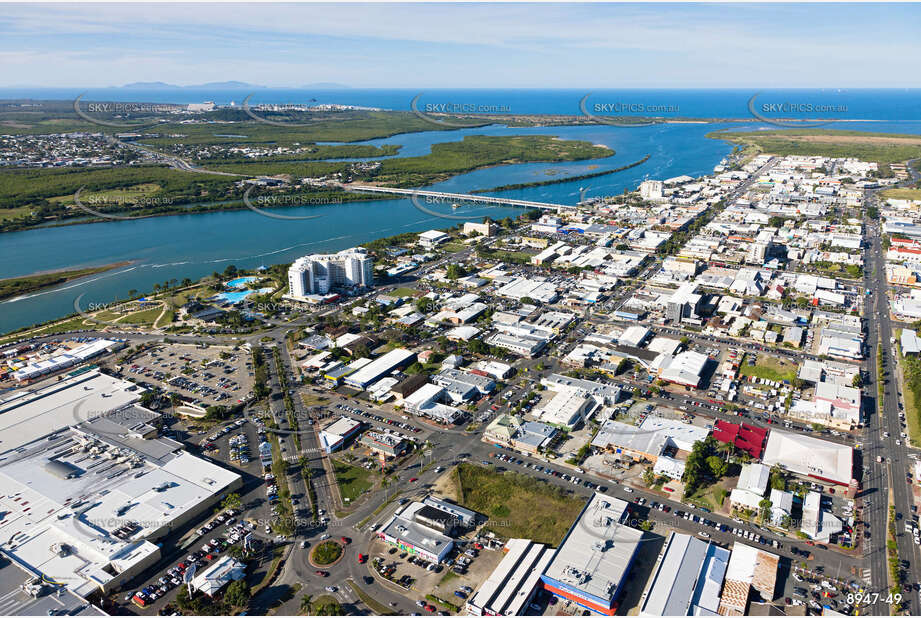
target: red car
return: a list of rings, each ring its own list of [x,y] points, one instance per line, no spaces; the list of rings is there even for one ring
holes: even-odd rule
[[[320,570],[317,570],[316,572],[315,570],[315,574],[322,577],[326,577],[330,574],[326,571]]]
[[[481,543],[477,542],[475,543],[474,544],[474,548],[478,550],[482,550],[483,549],[483,545]]]
[[[815,546],[815,543],[812,541],[807,539],[806,544],[810,546]]]
[[[435,606],[430,604],[426,604],[425,608],[427,612],[434,613],[436,610]]]
[[[416,477],[414,477],[409,479],[409,482],[415,482],[419,479]]]
[[[359,553],[358,556],[358,562],[361,564],[365,563],[367,559],[367,556],[363,554]]]
[[[348,544],[351,542],[350,538],[343,536],[340,539],[343,544]]]

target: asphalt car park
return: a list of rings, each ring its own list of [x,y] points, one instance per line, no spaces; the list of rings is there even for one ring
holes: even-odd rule
[[[216,347],[202,348],[190,345],[159,345],[146,350],[130,359],[121,369],[124,377],[149,382],[164,390],[177,393],[203,406],[221,404],[226,405],[245,400],[252,387],[252,377],[242,368],[246,358],[243,354]]]

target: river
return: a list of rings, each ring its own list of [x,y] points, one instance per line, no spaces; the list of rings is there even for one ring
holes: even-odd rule
[[[323,215],[317,219],[289,221],[262,216],[249,210],[165,217],[37,229],[0,235],[0,261],[3,277],[24,276],[38,271],[93,266],[131,260],[132,265],[0,303],[0,333],[74,313],[75,298],[83,294],[81,305],[109,302],[116,297],[126,298],[129,290],[150,291],[155,283],[188,277],[195,279],[234,265],[242,269],[287,262],[308,253],[340,250],[381,237],[407,232],[447,227],[458,223],[422,212],[408,198],[283,209],[283,215]],[[463,174],[432,186],[436,190],[458,192],[594,172],[620,167],[649,155],[649,160],[637,167],[586,181],[586,197],[620,194],[625,189],[634,189],[644,178],[663,179],[684,174],[698,176],[711,173],[713,167],[731,151],[731,144],[703,137],[709,132],[722,128],[744,129],[757,126],[734,124],[664,124],[647,127],[623,128],[604,125],[538,128],[488,127],[474,130],[422,132],[366,142],[404,145],[402,156],[425,154],[433,143],[462,139],[465,134],[511,135],[548,134],[605,145],[616,151],[616,155],[598,160],[558,163],[533,163],[498,166]],[[503,192],[504,196],[566,204],[578,202],[581,183],[571,182]],[[521,213],[518,209],[483,206],[465,206],[455,211],[443,206],[446,215],[468,215],[472,221],[487,216],[498,218]],[[886,123],[862,123],[848,128],[921,134],[921,123]]]

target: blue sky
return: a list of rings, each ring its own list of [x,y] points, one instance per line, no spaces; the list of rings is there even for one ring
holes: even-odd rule
[[[319,82],[335,82],[354,87],[391,88],[516,88],[919,87],[916,62],[921,55],[921,5],[905,4],[406,4],[79,4],[3,4],[0,13],[0,86],[60,86],[103,87],[141,81],[161,81],[183,85],[232,80],[270,86],[296,86]]]

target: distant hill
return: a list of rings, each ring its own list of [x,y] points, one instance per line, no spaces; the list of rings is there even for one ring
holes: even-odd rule
[[[330,82],[321,82],[317,83],[307,84],[300,87],[303,89],[348,89],[351,87],[346,85]]]
[[[180,86],[169,84],[162,82],[135,82],[129,84],[123,85],[122,88],[149,89],[173,89],[180,88]]]
[[[181,86],[157,81],[159,82],[137,82],[126,84],[121,88],[130,89],[145,89],[149,90],[168,89],[198,89],[202,88],[225,89],[235,89],[264,88],[260,86],[238,81],[214,82],[193,85]]]

